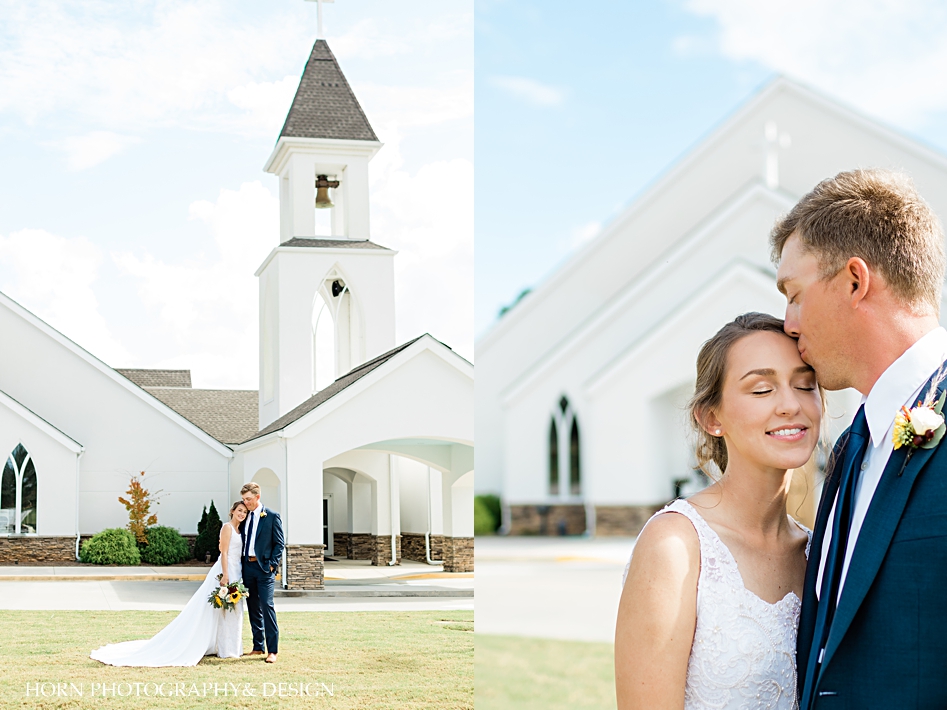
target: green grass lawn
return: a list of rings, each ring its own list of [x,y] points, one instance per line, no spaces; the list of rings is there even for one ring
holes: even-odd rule
[[[609,643],[594,643],[497,636],[478,634],[476,638],[475,664],[476,680],[475,700],[477,710],[503,710],[614,709],[616,705],[614,684],[613,645]]]
[[[221,660],[208,655],[194,668],[123,668],[104,665],[87,657],[91,650],[107,643],[150,637],[173,619],[177,612],[137,611],[108,612],[74,611],[0,611],[0,708],[262,708],[474,708],[473,611],[363,612],[295,612],[279,614],[280,650],[277,664],[265,664],[260,656]],[[48,696],[27,695],[27,684],[41,684]],[[244,619],[244,652],[252,649],[249,623]],[[309,683],[309,696],[291,695],[295,689]],[[122,698],[110,694],[113,682],[117,693],[125,693]],[[155,697],[161,682],[165,696]],[[247,683],[255,695],[243,695]],[[109,689],[109,696],[102,698],[102,687]],[[277,697],[282,682],[285,697]]]

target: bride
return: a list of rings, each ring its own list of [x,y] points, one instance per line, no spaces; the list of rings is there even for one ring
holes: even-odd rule
[[[230,509],[230,521],[222,526],[220,537],[220,557],[208,573],[200,587],[193,595],[179,615],[152,638],[111,644],[92,651],[91,658],[115,666],[195,666],[204,656],[216,653],[220,658],[239,658],[242,654],[242,632],[244,601],[240,600],[232,610],[216,609],[207,602],[213,588],[241,579],[241,536],[240,527],[248,512],[243,502],[238,500]],[[222,573],[220,583],[215,577]]]
[[[817,444],[824,404],[814,371],[800,358],[795,341],[783,333],[783,321],[768,315],[748,312],[725,326],[701,348],[697,362],[697,386],[689,408],[698,432],[698,462],[706,471],[711,461],[722,473],[713,485],[685,500],[676,500],[652,517],[638,538],[628,567],[619,607],[615,641],[616,689],[619,709],[773,708],[791,710],[797,707],[795,646],[810,534],[787,515],[785,506],[793,469],[805,465]]]

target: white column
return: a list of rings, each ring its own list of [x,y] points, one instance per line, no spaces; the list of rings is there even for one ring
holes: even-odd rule
[[[289,237],[302,237],[311,238],[315,237],[315,168],[313,156],[297,153],[290,158],[288,167],[291,204],[289,212],[291,217],[290,233]]]
[[[343,202],[345,223],[344,234],[346,238],[357,240],[364,240],[370,238],[369,217],[369,196],[368,161],[364,158],[355,158],[348,164],[343,172],[344,178]]]

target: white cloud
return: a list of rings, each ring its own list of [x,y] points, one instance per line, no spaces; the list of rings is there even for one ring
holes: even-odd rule
[[[456,159],[425,164],[414,175],[395,167],[373,194],[372,232],[375,240],[400,252],[395,259],[398,342],[427,331],[469,359],[473,360],[473,164],[467,160]]]
[[[251,82],[231,89],[227,94],[228,99],[236,106],[249,112],[248,120],[253,122],[267,135],[278,135],[295,94],[299,81],[298,76],[286,76],[281,81],[267,82]]]
[[[161,2],[131,13],[122,4],[64,2],[60,0],[37,0],[6,9],[0,5],[4,42],[0,43],[0,112],[13,113],[31,124],[64,111],[70,124],[85,123],[98,129],[127,133],[155,127],[175,127],[250,135],[270,135],[280,126],[299,78],[299,67],[311,48],[316,9],[303,3],[249,17],[244,10],[222,0]],[[333,51],[341,58],[381,61],[386,57],[409,55],[461,38],[473,42],[469,16],[456,14],[392,27],[372,17],[360,21],[332,40]]]
[[[79,171],[96,166],[129,146],[139,142],[137,137],[118,134],[107,131],[94,131],[82,136],[76,136],[49,143],[51,147],[58,148],[66,153],[68,170]]]
[[[488,79],[489,83],[503,90],[512,96],[538,106],[558,106],[564,101],[565,93],[562,89],[545,84],[530,78],[514,76],[493,76]]]
[[[228,99],[229,91],[271,78],[277,70],[283,76],[298,65],[299,51],[311,43],[308,23],[290,20],[292,15],[267,13],[264,21],[250,22],[233,16],[234,7],[219,0],[204,2],[160,2],[149,11],[130,13],[121,4],[56,2],[39,0],[3,12],[5,41],[0,46],[0,112],[13,112],[31,123],[56,111],[68,111],[70,120],[126,132],[160,125],[220,131],[256,130],[258,119],[256,113],[237,110]]]
[[[93,289],[102,260],[101,250],[84,237],[66,239],[43,230],[25,229],[0,238],[0,260],[9,276],[0,285],[1,290],[55,328],[99,358],[114,366],[131,360],[129,352],[113,335],[99,309],[98,300]]]
[[[736,61],[756,61],[770,69],[800,79],[871,114],[898,123],[918,125],[935,112],[947,109],[947,84],[942,80],[947,71],[947,6],[933,0],[843,0],[829,3],[816,0],[781,0],[763,3],[752,0],[688,0],[685,6],[695,14],[711,18],[717,23],[716,47],[721,54]],[[703,42],[684,38],[675,42],[679,49],[701,46]]]
[[[467,72],[453,78],[452,83],[442,87],[420,86],[386,86],[365,82],[357,84],[353,89],[376,131],[382,133],[376,127],[385,124],[393,124],[400,129],[429,126],[448,121],[472,116],[474,112],[473,85],[472,73]]]
[[[220,258],[209,262],[193,260],[166,263],[147,253],[113,253],[112,258],[121,271],[137,279],[139,297],[156,320],[157,335],[172,342],[175,355],[148,366],[191,368],[196,386],[256,388],[258,328],[258,287],[254,272],[270,250],[278,244],[278,201],[259,181],[242,184],[239,190],[222,189],[216,202],[196,201],[190,205],[190,217],[205,222],[213,231]]]

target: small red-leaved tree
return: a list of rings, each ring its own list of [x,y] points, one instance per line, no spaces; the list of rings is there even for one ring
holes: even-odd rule
[[[157,515],[150,513],[151,503],[159,504],[148,490],[143,487],[140,479],[133,475],[130,482],[130,486],[127,492],[129,499],[119,496],[118,501],[125,505],[129,513],[129,520],[128,529],[133,533],[140,544],[147,544],[146,527],[157,524]],[[143,470],[139,475],[143,478],[145,474]]]

